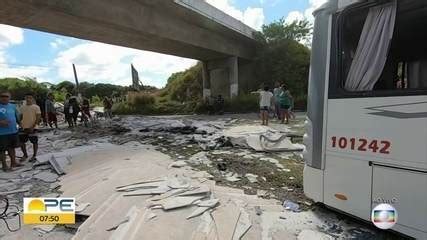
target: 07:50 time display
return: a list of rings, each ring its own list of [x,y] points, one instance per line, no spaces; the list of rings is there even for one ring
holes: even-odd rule
[[[340,137],[335,136],[331,137],[332,144],[332,148],[347,149],[364,152],[368,152],[369,151],[375,153],[386,154],[390,154],[391,144],[391,142],[386,140],[368,140],[364,138],[354,138]]]

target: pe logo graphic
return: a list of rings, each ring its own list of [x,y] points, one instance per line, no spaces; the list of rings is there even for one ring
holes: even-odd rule
[[[381,229],[389,229],[393,227],[397,222],[397,213],[396,209],[392,206],[388,204],[378,204],[372,211],[371,216],[371,220],[375,226]]]
[[[75,224],[75,198],[24,198],[23,203],[24,214],[23,216],[24,224]]]

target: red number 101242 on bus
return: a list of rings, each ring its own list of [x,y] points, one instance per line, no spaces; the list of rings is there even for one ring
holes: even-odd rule
[[[390,141],[382,140],[370,140],[362,138],[356,138],[338,137],[334,136],[331,138],[332,142],[332,148],[347,149],[356,151],[367,152],[369,151],[375,153],[386,154],[390,154],[391,143]]]

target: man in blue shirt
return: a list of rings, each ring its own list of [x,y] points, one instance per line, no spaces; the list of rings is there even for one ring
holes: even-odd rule
[[[9,92],[5,91],[0,91],[0,159],[2,163],[2,167],[4,171],[8,171],[13,169],[14,167],[18,167],[23,166],[16,162],[15,148],[19,147],[18,132],[17,124],[18,120],[18,114],[15,105],[10,103],[9,102],[11,96]],[[10,168],[8,168],[6,161],[6,151],[8,152],[11,162]]]

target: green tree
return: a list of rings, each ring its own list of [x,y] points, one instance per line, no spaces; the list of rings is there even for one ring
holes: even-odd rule
[[[310,23],[306,20],[297,20],[290,23],[286,23],[284,18],[273,22],[269,24],[262,27],[262,32],[260,40],[268,43],[272,42],[276,42],[286,40],[294,40],[300,42],[305,42],[311,38],[312,27]]]
[[[69,81],[62,81],[53,87],[53,90],[58,91],[65,91],[71,94],[74,94],[75,92],[75,84]]]
[[[263,43],[261,48],[258,49],[256,60],[256,66],[255,73],[258,81],[253,83],[251,87],[253,89],[259,88],[261,85],[274,86],[276,82],[283,83],[288,87],[295,99],[298,106],[305,107],[308,84],[308,80],[310,60],[310,48],[300,43],[311,38],[311,26],[308,21],[295,21],[289,24],[285,23],[284,18],[271,24],[262,26],[262,33],[258,34],[257,38]]]
[[[5,79],[0,79],[0,89],[3,89],[11,92],[12,96],[13,99],[18,100],[23,100],[26,93],[32,93],[38,98],[42,98],[46,96],[48,92],[48,89],[44,85],[39,83],[33,79],[29,78],[22,79],[14,78],[3,78]]]
[[[168,81],[168,82],[162,94],[163,96],[167,95],[172,100],[184,102],[182,101],[199,101],[202,97],[202,76],[201,74],[202,66],[199,62],[197,65],[190,68],[185,71],[172,74]]]

